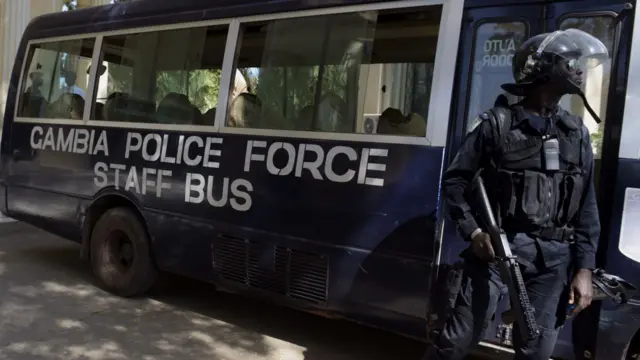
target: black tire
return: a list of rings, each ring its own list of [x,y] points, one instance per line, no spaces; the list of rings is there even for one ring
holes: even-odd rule
[[[90,242],[91,250],[90,254],[92,270],[105,290],[120,296],[129,297],[141,295],[147,292],[154,284],[159,275],[152,257],[148,235],[137,214],[128,207],[119,207],[107,210],[98,220],[92,232]]]

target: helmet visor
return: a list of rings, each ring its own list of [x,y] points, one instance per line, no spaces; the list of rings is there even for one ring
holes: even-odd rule
[[[542,50],[542,52],[555,54],[567,59],[573,60],[573,65],[585,69],[594,68],[609,60],[609,53],[607,48],[602,41],[591,35],[579,29],[568,29],[555,32],[549,35],[549,41]]]

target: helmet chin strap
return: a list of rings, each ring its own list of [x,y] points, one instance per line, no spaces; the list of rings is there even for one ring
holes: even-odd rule
[[[599,124],[601,123],[601,119],[599,117],[591,107],[584,94],[582,90],[579,90],[577,94],[582,100],[587,110],[593,118],[596,123]]]
[[[597,124],[601,124],[601,120],[599,117],[595,112],[588,102],[584,93],[580,87],[572,81],[571,80],[567,80],[572,88],[573,88],[572,91],[569,91],[568,94],[578,95],[582,100],[587,110]]]

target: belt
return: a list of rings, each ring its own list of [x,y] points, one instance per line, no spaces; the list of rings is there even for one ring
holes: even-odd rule
[[[560,227],[536,227],[532,228],[529,226],[506,226],[503,228],[505,232],[516,233],[524,233],[528,234],[532,236],[538,237],[544,240],[548,240],[565,241],[570,243],[574,243],[574,229],[566,226]]]
[[[570,242],[570,243],[574,242],[574,229],[566,227],[544,227],[526,232],[528,233],[544,239],[562,241]]]

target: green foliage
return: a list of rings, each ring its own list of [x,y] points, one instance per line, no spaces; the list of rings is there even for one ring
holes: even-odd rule
[[[130,94],[132,92],[133,82],[132,84],[133,74],[133,69],[127,66],[111,63],[109,63],[108,66],[109,71],[108,72],[109,79],[108,80],[107,91],[109,95],[115,92],[121,92]]]
[[[603,134],[604,128],[603,124],[598,124],[598,130],[590,135],[592,147],[598,151],[599,152],[600,152],[602,148]]]
[[[241,70],[250,87],[251,92],[257,95],[261,101],[264,114],[263,118],[267,123],[260,125],[269,128],[274,128],[298,130],[310,130],[309,124],[299,122],[300,115],[305,107],[313,107],[315,103],[320,70],[320,66],[298,66],[296,67],[267,67],[260,69],[258,76],[250,76],[247,69]],[[332,92],[344,99],[346,97],[347,85],[346,70],[340,66],[329,65],[324,67],[321,85],[321,96]],[[283,121],[275,124],[269,119],[280,119]]]
[[[156,79],[156,87],[155,100],[158,103],[171,92],[179,93],[187,95],[190,101],[203,113],[217,106],[217,100],[220,84],[221,70],[215,70],[204,69],[200,70],[188,70],[168,71],[158,72]]]
[[[63,10],[67,10],[67,11],[71,10],[75,10],[77,7],[77,1],[75,0],[63,0]]]

